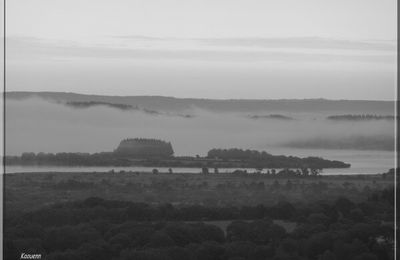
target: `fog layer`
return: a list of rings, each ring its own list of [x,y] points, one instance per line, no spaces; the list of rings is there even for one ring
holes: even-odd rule
[[[194,108],[190,111],[195,117],[171,116],[167,114],[151,114],[138,110],[129,110],[125,111],[105,106],[97,106],[80,109],[73,108],[39,99],[32,98],[23,100],[7,100],[6,136],[6,151],[8,155],[17,155],[27,151],[36,152],[89,152],[112,151],[122,139],[130,137],[158,138],[171,142],[175,151],[175,155],[205,155],[210,148],[227,148],[236,147],[246,149],[252,149],[265,150],[273,154],[289,143],[300,142],[307,144],[307,140],[317,139],[344,140],[351,138],[359,138],[356,140],[364,140],[370,137],[387,140],[394,139],[394,121],[362,122],[332,122],[324,119],[324,115],[317,113],[296,113],[296,111],[284,111],[284,115],[295,120],[280,120],[265,118],[257,120],[250,118],[248,113],[233,112],[227,113],[212,112]],[[362,144],[358,147],[356,142],[351,143],[343,149],[383,149],[378,147],[366,146]],[[280,111],[265,111],[259,114],[275,114]]]

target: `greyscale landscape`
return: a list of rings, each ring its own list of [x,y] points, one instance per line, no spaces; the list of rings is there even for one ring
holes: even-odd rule
[[[5,9],[5,122],[3,192],[3,259],[88,260],[394,260],[399,243],[395,206],[397,165],[395,147],[398,116],[395,110],[397,76],[397,3],[393,0],[306,0],[188,0],[135,0],[131,1],[67,0],[8,0]]]
[[[43,147],[44,152],[62,152],[56,149],[62,145],[64,152],[99,152],[108,150],[125,137],[156,137],[173,142],[176,154],[183,155],[192,155],[205,153],[209,149],[218,147],[229,148],[248,148],[268,150],[272,148],[293,147],[307,148],[390,151],[394,151],[394,103],[389,101],[365,101],[312,99],[308,100],[231,100],[185,99],[158,96],[128,97],[83,95],[68,93],[40,93],[12,92],[7,94],[7,109],[10,116],[8,154],[17,154],[29,151],[29,147],[35,147],[36,151]],[[76,133],[59,139],[58,133],[67,127]],[[41,136],[27,140],[19,138],[31,132]],[[42,131],[58,119],[53,132]],[[207,135],[203,140],[194,136]],[[50,142],[42,142],[44,137]],[[99,129],[98,125],[105,126]],[[220,133],[224,133],[222,139]],[[94,138],[90,142],[88,138]]]
[[[235,100],[185,99],[157,96],[107,96],[49,92],[8,92],[7,97],[7,141],[5,201],[6,259],[14,259],[20,251],[46,255],[46,259],[141,259],[146,260],[227,259],[393,259],[394,238],[393,233],[394,124],[396,119],[393,102],[313,99],[297,100]]]

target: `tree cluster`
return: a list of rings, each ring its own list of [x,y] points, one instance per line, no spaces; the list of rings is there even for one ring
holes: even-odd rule
[[[273,168],[311,168],[315,169],[330,168],[347,168],[351,165],[340,161],[334,161],[328,160],[318,157],[311,157],[301,158],[292,156],[276,155],[272,155],[264,151],[250,150],[246,150],[235,148],[230,149],[212,149],[207,153],[207,158],[214,159],[218,159],[227,161],[231,160],[242,161],[246,162],[254,167]]]
[[[191,167],[202,168],[206,167],[215,168],[294,168],[304,169],[308,168],[312,169],[335,168],[349,168],[350,164],[339,161],[325,159],[317,157],[310,157],[302,158],[290,156],[275,156],[263,151],[261,152],[252,150],[230,149],[213,149],[209,151],[207,157],[172,157],[173,151],[170,143],[165,143],[162,147],[157,144],[144,147],[137,151],[130,153],[130,148],[122,148],[115,152],[104,152],[91,154],[87,153],[41,153],[26,152],[19,156],[6,156],[5,161],[7,165],[45,165],[68,166],[134,166],[163,167]]]
[[[331,202],[322,201],[317,203],[294,206],[284,201],[270,207],[260,206],[236,208],[231,207],[215,208],[196,206],[175,207],[169,204],[153,206],[147,204],[122,201],[111,201],[93,197],[84,200],[59,204],[6,219],[4,231],[5,259],[18,259],[20,252],[33,253],[41,253],[49,260],[74,259],[87,259],[190,260],[249,260],[268,259],[281,260],[300,259],[321,260],[342,259],[346,260],[377,259],[393,259],[393,226],[380,222],[381,214],[393,211],[393,206],[390,202],[391,191],[387,190],[361,203],[355,203],[343,197]],[[297,223],[294,231],[288,233],[285,228],[275,223],[272,219],[286,219]],[[222,219],[231,221],[225,231],[210,221]]]

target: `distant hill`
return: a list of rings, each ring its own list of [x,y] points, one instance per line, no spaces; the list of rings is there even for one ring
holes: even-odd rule
[[[129,104],[117,103],[111,103],[95,101],[68,101],[62,104],[75,108],[80,108],[80,109],[92,107],[97,106],[105,106],[121,110],[133,110],[145,112],[145,113],[157,115],[162,113],[157,111],[145,109],[142,109],[137,106],[127,105]]]
[[[395,147],[395,141],[394,136],[378,135],[373,136],[359,136],[341,137],[335,138],[323,137],[325,138],[318,137],[310,139],[293,141],[288,142],[284,144],[284,146],[293,148],[312,149],[343,149],[366,150],[390,151],[394,151]]]
[[[264,111],[285,111],[308,112],[331,113],[336,111],[343,113],[373,114],[384,115],[393,113],[394,109],[394,102],[390,101],[350,100],[303,99],[295,100],[284,99],[276,100],[267,100],[231,99],[227,100],[209,99],[179,98],[160,96],[119,96],[89,95],[59,92],[6,92],[6,98],[9,99],[19,100],[36,97],[61,103],[82,102],[96,102],[137,107],[150,110],[172,112],[194,109],[202,109],[221,112],[241,112]]]
[[[271,114],[269,115],[256,115],[248,116],[249,118],[254,119],[269,119],[286,120],[294,120],[294,118],[288,116],[277,114]]]
[[[361,115],[336,115],[328,116],[327,118],[328,120],[345,121],[362,121],[381,120],[394,120],[395,118],[395,116],[391,115],[372,115],[368,114],[364,115],[365,114]]]

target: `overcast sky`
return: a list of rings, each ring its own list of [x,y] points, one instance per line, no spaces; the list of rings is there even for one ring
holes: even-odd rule
[[[396,80],[396,37],[397,1],[393,0],[215,0],[57,0],[15,0],[7,2],[7,64],[7,90],[53,91],[121,95],[160,95],[182,97],[227,98],[314,98],[349,99],[393,99]]]

